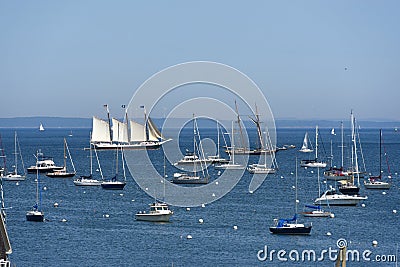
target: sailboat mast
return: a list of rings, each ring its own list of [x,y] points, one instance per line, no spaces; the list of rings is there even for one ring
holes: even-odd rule
[[[108,125],[110,137],[110,141],[111,143],[113,139],[112,138],[112,134],[111,123],[110,114],[108,106],[108,104],[105,104],[104,107],[106,108],[108,121]]]
[[[380,129],[380,147],[378,148],[380,148],[379,152],[380,150],[379,156],[380,154],[379,159],[379,165],[380,167],[379,172],[379,176],[381,179],[382,171],[382,158],[381,153],[382,155],[381,151],[382,153],[381,149],[382,151],[382,129]]]
[[[18,160],[17,162],[17,132],[15,131],[14,143],[14,147],[15,161],[15,174],[17,174],[18,167],[17,164]]]
[[[315,156],[316,161],[318,158],[318,124],[316,127],[316,143]]]
[[[236,99],[235,101],[235,107],[237,115],[237,121],[239,128],[240,135],[242,146],[242,147],[245,151],[244,138],[243,133],[241,125],[241,121],[240,116],[239,114]]]
[[[92,177],[93,171],[92,156],[92,144],[93,143],[89,142],[90,146],[89,147],[90,156],[89,154],[90,158],[90,174]],[[90,139],[88,140],[91,140],[92,133],[90,131]]]
[[[343,125],[343,121],[341,121],[341,167],[344,167],[344,146],[343,142],[344,134]]]
[[[66,157],[67,159],[66,154],[66,140],[64,137],[64,170],[66,170]]]
[[[220,138],[219,134],[220,136],[219,131],[219,123],[217,120],[217,155],[219,159],[220,155]]]
[[[234,124],[232,120],[232,138],[231,143],[232,149],[231,147],[232,151],[232,164],[235,164],[235,159],[234,161],[235,157],[234,159],[235,155],[235,151],[234,138]]]
[[[296,173],[295,178],[295,214],[297,214],[298,196],[297,193],[297,174],[298,176],[297,172],[298,174],[297,165],[297,156],[295,159],[295,175]],[[297,220],[296,218],[296,222],[297,224]]]

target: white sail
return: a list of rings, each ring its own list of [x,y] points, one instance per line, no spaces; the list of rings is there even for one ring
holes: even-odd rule
[[[308,148],[308,133],[306,132],[304,137],[303,144],[301,150],[307,150]]]
[[[154,141],[160,141],[157,139],[161,138],[160,139],[164,140],[165,138],[161,133],[157,127],[151,119],[149,116],[148,121],[148,126],[149,136],[149,140]]]
[[[118,120],[114,118],[112,118],[112,141],[115,142],[127,143],[128,141],[128,128],[126,123],[121,122]]]
[[[132,120],[130,122],[130,141],[133,142],[141,142],[146,140],[146,134],[144,125],[142,125]]]
[[[44,131],[45,130],[42,123],[40,123],[39,130],[40,131]]]
[[[103,120],[96,117],[93,117],[93,123],[92,138],[92,142],[111,142],[110,134],[109,129],[109,124],[108,122]]]

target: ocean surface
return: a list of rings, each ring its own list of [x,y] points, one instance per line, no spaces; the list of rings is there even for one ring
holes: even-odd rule
[[[98,187],[78,187],[73,184],[73,178],[51,178],[41,175],[42,203],[46,219],[44,223],[26,222],[25,214],[35,202],[36,174],[29,174],[26,180],[19,183],[4,181],[3,185],[7,217],[7,227],[13,251],[9,258],[14,266],[329,266],[335,266],[328,254],[329,250],[337,250],[337,239],[345,238],[349,250],[359,251],[359,258],[347,263],[348,266],[396,266],[395,262],[387,262],[391,255],[398,255],[400,236],[400,165],[400,133],[390,129],[383,129],[384,149],[382,160],[384,177],[388,175],[387,161],[390,167],[392,187],[388,190],[367,190],[361,185],[360,194],[368,196],[363,206],[349,207],[330,207],[336,218],[299,218],[303,222],[312,222],[313,228],[310,236],[293,236],[271,235],[269,230],[274,218],[291,218],[295,211],[295,160],[310,157],[298,151],[306,131],[314,138],[314,129],[277,129],[277,145],[294,144],[297,148],[280,151],[276,155],[279,168],[276,174],[268,176],[260,187],[254,193],[249,193],[248,188],[252,176],[246,172],[232,191],[220,199],[203,207],[172,207],[174,214],[170,223],[152,223],[136,221],[134,217],[136,212],[147,209],[153,198],[142,191],[128,172],[126,188],[122,191],[108,191]],[[63,165],[63,138],[66,138],[78,175],[89,174],[89,152],[83,149],[89,146],[89,129],[47,129],[43,132],[33,129],[17,129],[25,167],[35,164],[34,155],[39,148],[46,155],[53,157],[57,165]],[[379,129],[360,129],[360,138],[367,172],[377,175],[379,171]],[[311,204],[318,195],[317,169],[298,168],[298,208],[301,212],[305,204]],[[340,166],[340,131],[336,129],[337,136],[330,135],[330,129],[320,129],[320,152],[321,158],[330,156],[331,139],[335,165]],[[14,129],[1,129],[0,132],[9,170],[13,162],[14,140]],[[98,151],[104,176],[111,177],[115,170],[113,151]],[[192,131],[181,131],[180,140],[181,150],[192,149]],[[155,164],[162,170],[163,162],[162,149],[148,151]],[[203,136],[216,140],[216,129],[199,129]],[[303,251],[315,251],[316,259],[302,259]],[[167,164],[166,171],[170,178],[176,170],[171,164]],[[218,172],[210,167],[211,180],[218,179]],[[347,143],[345,150],[348,151],[349,130],[346,128],[345,139]],[[344,165],[348,166],[349,156],[346,152]],[[375,247],[371,244],[375,239],[379,244]],[[255,163],[256,157],[251,156],[250,161]],[[300,255],[298,260],[294,259],[297,251]],[[99,172],[95,171],[95,177],[100,179]],[[255,138],[255,132],[250,132],[250,137]],[[360,169],[364,165],[360,157]]]

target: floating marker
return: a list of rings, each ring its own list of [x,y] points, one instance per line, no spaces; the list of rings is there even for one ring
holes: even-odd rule
[[[45,192],[47,189],[46,185],[43,189]]]
[[[395,209],[392,211],[395,215],[397,212],[397,210]]]
[[[212,195],[214,198],[216,196],[214,192]]]
[[[216,181],[215,184],[218,185],[218,181]]]
[[[109,218],[110,215],[108,214],[104,214],[103,217],[108,218]]]
[[[377,246],[378,244],[379,243],[375,240],[373,240],[372,243],[373,246]]]
[[[135,202],[135,199],[130,200],[133,202]]]
[[[311,171],[312,175],[314,172],[315,171]]]
[[[56,201],[53,205],[54,207],[58,207],[59,205]]]
[[[291,176],[292,175],[295,173],[291,172]]]
[[[282,176],[279,178],[283,179],[285,177]]]
[[[204,222],[202,218],[201,218],[198,220],[201,225],[203,222]]]
[[[19,182],[16,182],[17,187],[19,184]]]
[[[68,221],[64,218],[60,221],[62,222],[66,222]]]
[[[239,229],[238,228],[238,226],[234,225],[233,228],[235,230]]]
[[[187,235],[186,239],[187,238],[188,239],[192,239],[192,236],[191,235]]]
[[[252,193],[253,195],[253,191],[249,191],[251,195]]]
[[[386,195],[386,192],[382,192],[382,195]]]
[[[363,207],[365,207],[365,204],[363,203],[360,205]]]
[[[188,207],[185,209],[188,211],[190,211],[190,208]]]
[[[123,196],[125,194],[121,193],[120,192],[120,196]]]
[[[334,213],[331,213],[330,216],[330,218],[335,218],[335,217]]]
[[[201,207],[204,208],[205,208],[205,204],[202,204]]]
[[[327,232],[326,234],[327,236],[331,236],[332,235],[331,232]]]

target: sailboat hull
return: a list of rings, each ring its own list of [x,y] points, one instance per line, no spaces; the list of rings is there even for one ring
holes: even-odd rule
[[[125,182],[113,181],[108,181],[106,182],[102,182],[101,185],[102,188],[108,190],[123,190],[126,184]]]
[[[39,211],[29,211],[26,215],[26,219],[27,221],[40,222],[44,222],[44,213]]]
[[[26,178],[27,177],[22,175],[16,174],[9,174],[3,177],[0,178],[4,181],[24,181]]]
[[[299,227],[270,227],[269,229],[272,234],[293,235],[309,235],[311,231],[312,227],[313,226],[301,226]]]
[[[94,146],[97,150],[126,149],[159,149],[161,145],[165,143],[166,142],[170,141],[170,138],[169,140],[159,141],[146,141],[135,143],[126,144],[122,143],[95,143],[93,144]]]

